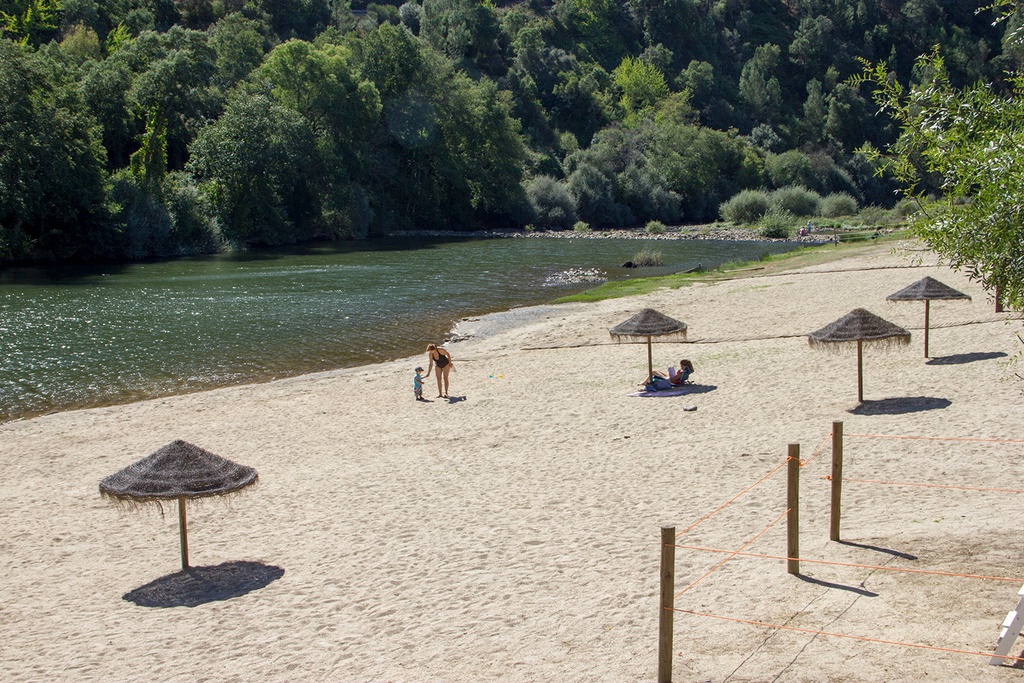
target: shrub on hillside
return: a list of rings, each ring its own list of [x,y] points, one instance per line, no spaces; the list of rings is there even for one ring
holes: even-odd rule
[[[759,190],[743,190],[719,206],[719,214],[726,221],[739,224],[753,224],[767,212],[771,205],[768,194]]]
[[[794,215],[786,211],[780,210],[776,208],[772,208],[761,217],[757,223],[760,236],[773,239],[785,239],[790,237],[792,231],[792,227],[796,219]]]
[[[534,222],[544,227],[569,228],[576,220],[576,202],[565,184],[550,176],[542,175],[533,178],[525,184],[526,195],[534,214]]]
[[[896,215],[901,218],[906,218],[915,214],[921,210],[921,206],[918,200],[908,198],[900,201],[895,208]]]
[[[645,231],[647,234],[658,235],[666,234],[666,225],[660,221],[652,220],[647,223],[645,227]]]
[[[809,156],[797,150],[790,150],[779,154],[769,154],[765,159],[765,173],[768,178],[771,187],[781,188],[793,185],[801,185],[807,187],[819,187],[822,183]]]
[[[827,195],[821,200],[819,213],[822,217],[829,218],[833,218],[843,216],[848,216],[856,214],[858,207],[856,199],[851,195],[845,192],[840,192]]]
[[[819,194],[802,186],[795,185],[781,188],[773,192],[770,197],[772,208],[782,212],[787,212],[795,216],[813,216],[818,215],[821,198]]]
[[[863,208],[858,214],[859,223],[865,227],[873,227],[886,226],[897,221],[896,220],[895,212],[887,210],[882,207],[872,205]]]

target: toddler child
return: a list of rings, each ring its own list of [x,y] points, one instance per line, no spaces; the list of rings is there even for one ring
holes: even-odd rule
[[[423,400],[422,392],[423,390],[423,379],[421,375],[423,371],[422,367],[417,366],[415,369],[415,373],[413,387],[416,400]]]

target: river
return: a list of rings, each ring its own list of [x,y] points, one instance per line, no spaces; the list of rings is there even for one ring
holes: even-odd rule
[[[441,341],[460,318],[522,306],[539,304],[592,287],[593,283],[566,282],[558,276],[571,269],[598,270],[611,280],[664,274],[791,250],[797,244],[735,241],[529,238],[525,239],[413,239],[330,243],[299,248],[207,256],[129,265],[43,269],[13,268],[0,271],[0,422],[61,410],[104,405],[384,361],[420,353],[428,341]],[[643,269],[619,267],[643,247],[662,252],[663,267]]]

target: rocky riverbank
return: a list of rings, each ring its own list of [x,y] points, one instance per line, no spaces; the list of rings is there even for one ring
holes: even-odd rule
[[[573,239],[634,239],[657,240],[685,239],[694,240],[719,240],[773,242],[798,242],[810,245],[830,243],[834,241],[834,236],[829,233],[814,233],[804,236],[794,235],[785,239],[775,239],[762,236],[754,229],[714,224],[703,225],[667,227],[663,234],[649,234],[642,228],[629,228],[609,230],[593,230],[586,232],[578,232],[571,230],[551,230],[541,229],[529,231],[520,230],[446,231],[398,231],[387,234],[391,237],[472,237],[495,238],[535,238],[539,237]]]

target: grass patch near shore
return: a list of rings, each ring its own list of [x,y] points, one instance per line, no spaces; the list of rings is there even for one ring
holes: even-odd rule
[[[554,303],[589,302],[646,294],[664,288],[674,289],[702,282],[713,282],[775,272],[825,263],[842,258],[853,253],[882,244],[893,244],[907,237],[901,232],[866,242],[845,243],[804,247],[780,254],[767,255],[757,260],[726,263],[712,270],[690,273],[678,273],[660,277],[636,278],[613,282],[607,282],[586,291],[557,299]]]

